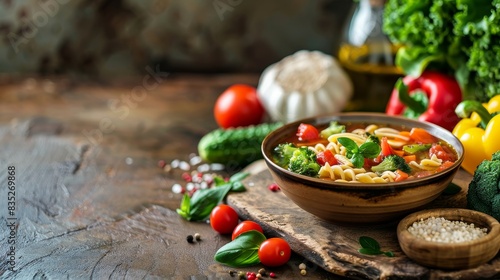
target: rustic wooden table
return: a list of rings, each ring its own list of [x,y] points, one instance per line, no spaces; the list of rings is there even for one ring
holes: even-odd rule
[[[43,78],[0,77],[0,177],[1,187],[0,216],[4,222],[0,223],[0,279],[141,279],[236,279],[228,274],[229,268],[216,263],[213,257],[218,248],[230,241],[229,237],[216,234],[207,223],[186,222],[174,210],[179,207],[181,195],[172,192],[172,185],[183,182],[179,170],[167,172],[157,166],[158,161],[189,160],[191,154],[197,152],[197,143],[204,134],[217,127],[211,112],[217,95],[233,83],[257,84],[258,75],[218,75],[208,76],[155,74],[151,72],[139,77],[102,81],[77,79],[69,77]],[[282,279],[297,279],[301,276],[297,265],[307,260],[295,253],[288,264],[273,271]],[[309,263],[307,279],[337,279],[338,277]],[[202,241],[191,244],[186,241],[186,235],[201,233]],[[238,270],[257,271],[260,265]],[[15,187],[9,191],[7,181],[15,182]]]

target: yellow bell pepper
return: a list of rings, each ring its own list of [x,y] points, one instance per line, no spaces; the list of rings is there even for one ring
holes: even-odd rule
[[[500,150],[500,95],[496,95],[490,99],[488,103],[482,104],[479,102],[470,100],[462,101],[457,107],[455,111],[461,119],[454,128],[452,132],[462,143],[464,147],[464,159],[462,166],[468,173],[473,174],[479,164],[484,160],[491,160],[493,153]],[[492,116],[494,112],[499,112],[499,114]]]

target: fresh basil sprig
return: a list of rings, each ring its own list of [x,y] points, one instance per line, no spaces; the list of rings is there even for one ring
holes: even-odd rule
[[[215,261],[233,267],[241,267],[254,265],[260,263],[258,254],[258,250],[260,246],[267,238],[260,232],[255,230],[251,230],[241,234],[232,241],[228,243],[219,249],[216,253],[214,257]]]
[[[358,147],[355,141],[349,138],[345,137],[338,137],[338,142],[346,148],[346,155],[351,161],[356,168],[360,168],[363,167],[365,158],[374,158],[378,156],[381,151],[381,146],[374,142],[368,141],[362,144]]]
[[[197,190],[190,198],[188,194],[184,194],[183,198],[181,202],[180,208],[177,209],[177,213],[184,218],[189,221],[200,221],[204,220],[208,218],[213,208],[219,204],[224,198],[231,189],[231,185],[227,185],[223,186]]]
[[[220,203],[230,191],[239,192],[245,191],[246,189],[244,185],[241,181],[249,175],[249,173],[243,172],[239,172],[230,177],[229,181],[225,181],[221,176],[215,176],[214,181],[214,187],[210,188],[197,190],[191,198],[188,194],[184,194],[179,208],[176,210],[179,215],[189,221],[201,221],[207,219],[214,207]]]
[[[366,236],[362,236],[359,238],[359,242],[362,248],[359,249],[358,252],[368,255],[378,255],[383,254],[389,257],[393,257],[394,253],[390,251],[382,251],[379,243],[374,239],[370,237]]]
[[[229,181],[226,181],[225,179],[220,176],[215,176],[214,179],[214,183],[216,187],[224,186],[226,185],[230,185],[231,189],[231,191],[236,192],[242,192],[246,190],[245,186],[244,185],[241,181],[246,178],[250,174],[247,172],[239,172],[232,175],[229,179]]]

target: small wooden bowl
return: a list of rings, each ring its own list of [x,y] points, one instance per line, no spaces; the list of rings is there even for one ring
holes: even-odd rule
[[[500,223],[494,218],[481,212],[466,209],[454,208],[443,208],[441,209],[433,209],[420,211],[409,215],[400,221],[397,228],[397,234],[399,243],[402,250],[409,258],[422,265],[430,267],[445,269],[460,269],[471,268],[487,262],[494,258],[500,249]],[[458,243],[446,243],[427,241],[411,234],[408,229],[414,222],[431,217],[442,217],[448,220],[455,221],[462,221],[469,224],[473,223],[476,227],[487,228],[487,235],[483,237],[470,241]]]

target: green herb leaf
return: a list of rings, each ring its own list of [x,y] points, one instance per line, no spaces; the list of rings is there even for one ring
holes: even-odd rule
[[[394,257],[394,253],[391,251],[387,251],[389,252],[384,252],[382,253],[388,257]]]
[[[357,153],[355,154],[353,154],[350,159],[354,166],[354,167],[359,168],[361,168],[364,164],[364,158],[361,154]]]
[[[225,197],[229,191],[240,192],[246,191],[245,185],[240,181],[251,174],[244,172],[239,172],[230,177],[229,181],[226,181],[222,176],[214,176],[214,183],[215,187],[197,190],[191,198],[186,194],[184,195],[179,209],[176,210],[179,215],[189,221],[200,221],[208,218],[213,208],[219,204]]]
[[[382,251],[378,250],[371,249],[367,248],[361,248],[357,251],[363,254],[370,255],[379,255],[383,253]]]
[[[228,186],[223,186],[206,189],[200,189],[194,193],[190,200],[190,205],[188,209],[185,205],[183,209],[183,204],[186,203],[184,197],[183,199],[180,210],[177,211],[182,217],[190,221],[199,221],[207,219],[211,212],[213,208],[219,204],[224,198],[231,189],[230,185],[226,185]]]
[[[362,247],[363,248],[373,250],[380,251],[380,246],[378,242],[374,239],[370,237],[366,236],[362,236],[359,238],[359,242]]]
[[[260,263],[258,255],[258,250],[260,246],[266,239],[264,235],[258,231],[254,230],[252,230],[243,233],[236,238],[219,249],[216,253],[214,257],[215,261],[233,267],[241,267],[254,265]]]
[[[215,186],[219,186],[224,185],[228,183],[223,177],[219,176],[214,176],[213,178],[214,184]]]
[[[182,199],[181,204],[179,209],[177,209],[177,213],[184,218],[187,219],[189,218],[190,206],[190,199],[189,195],[185,194],[184,195]]]
[[[370,237],[366,236],[362,236],[359,238],[359,242],[362,248],[358,249],[358,252],[368,255],[377,255],[384,254],[385,256],[392,257],[394,256],[394,253],[390,251],[386,251],[386,252],[381,250],[380,245],[376,240]]]
[[[339,143],[345,147],[349,152],[354,153],[352,154],[358,153],[358,149],[359,149],[356,143],[352,139],[345,137],[340,137],[337,139]]]
[[[364,158],[373,158],[377,157],[380,153],[381,149],[380,145],[371,141],[367,141],[358,147],[355,141],[349,138],[345,137],[338,137],[338,142],[346,148],[346,155],[351,161],[356,168],[361,168],[364,164]]]
[[[231,191],[236,192],[241,192],[246,191],[246,188],[242,182],[238,181],[231,183]]]
[[[236,173],[230,177],[229,182],[235,182],[240,181],[244,179],[250,175],[250,173],[246,172],[240,172]]]
[[[359,151],[365,159],[366,158],[375,158],[379,155],[381,151],[381,147],[379,144],[372,142],[365,142],[359,147]]]

